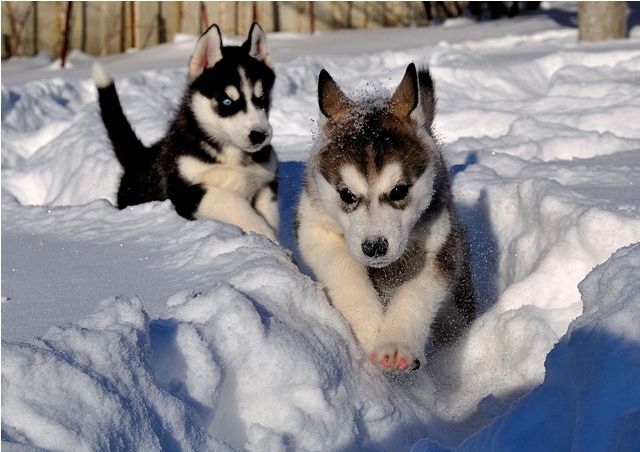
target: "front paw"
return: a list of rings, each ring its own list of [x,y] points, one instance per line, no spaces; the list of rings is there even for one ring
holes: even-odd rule
[[[278,244],[277,234],[272,229],[265,225],[266,226],[260,226],[244,228],[245,232],[251,233],[255,233],[260,234],[268,238],[275,243]]]
[[[265,230],[261,232],[261,233],[272,241],[277,244],[279,244],[276,232],[270,229],[265,229]]]
[[[415,353],[411,353],[408,348],[401,345],[389,344],[376,347],[373,352],[370,353],[369,358],[373,363],[387,370],[396,371],[411,371],[416,370],[421,366],[419,355]]]

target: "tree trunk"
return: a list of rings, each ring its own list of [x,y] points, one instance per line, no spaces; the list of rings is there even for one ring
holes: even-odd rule
[[[578,13],[579,41],[600,41],[610,39],[623,39],[626,35],[627,9],[627,1],[622,2],[579,2]]]

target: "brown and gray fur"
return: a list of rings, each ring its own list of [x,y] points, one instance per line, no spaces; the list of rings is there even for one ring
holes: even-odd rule
[[[458,337],[475,317],[474,292],[469,267],[468,246],[463,227],[456,213],[447,167],[431,131],[435,110],[434,86],[428,70],[418,70],[410,63],[402,81],[391,97],[355,101],[346,96],[326,71],[320,72],[318,93],[321,116],[320,135],[305,175],[305,185],[298,209],[296,232],[302,257],[326,288],[332,303],[348,321],[354,334],[373,362],[384,368],[403,371],[417,368],[424,359],[426,347],[447,343]]]

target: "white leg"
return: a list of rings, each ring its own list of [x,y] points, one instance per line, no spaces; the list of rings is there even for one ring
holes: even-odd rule
[[[319,281],[325,285],[333,305],[348,322],[356,338],[365,351],[369,352],[373,347],[383,316],[383,310],[377,294],[370,281],[365,267],[350,256],[343,236],[312,220],[313,212],[309,215],[301,215],[298,233],[300,251],[305,261],[315,273]],[[304,209],[306,198],[300,206]]]
[[[237,193],[219,188],[209,186],[199,205],[195,215],[196,218],[208,218],[236,225],[240,227],[247,232],[254,232],[262,234],[276,242],[276,237],[274,232],[264,219],[255,211],[249,202]]]
[[[449,285],[444,276],[440,272],[433,257],[429,257],[423,271],[415,278],[406,282],[396,290],[387,308],[376,343],[375,349],[370,358],[382,367],[400,370],[411,370],[424,360],[424,349],[431,325],[438,311],[449,292]]]
[[[279,220],[280,222],[278,206],[277,194],[275,194],[270,186],[265,186],[258,191],[253,203],[255,209],[267,222],[272,229],[277,233],[279,229]]]

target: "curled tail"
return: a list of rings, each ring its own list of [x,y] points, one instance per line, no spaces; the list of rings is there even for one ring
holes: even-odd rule
[[[125,170],[134,166],[137,166],[144,162],[148,150],[140,141],[136,135],[123,112],[115,86],[114,82],[105,70],[100,64],[96,63],[93,67],[92,72],[93,78],[97,88],[99,96],[99,103],[101,111],[101,116],[117,158]]]

